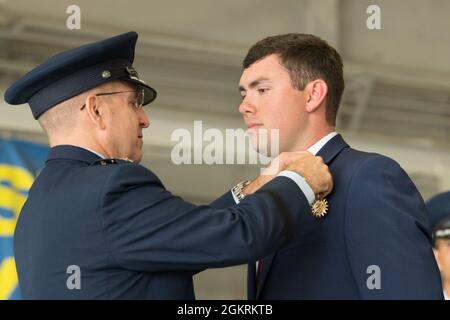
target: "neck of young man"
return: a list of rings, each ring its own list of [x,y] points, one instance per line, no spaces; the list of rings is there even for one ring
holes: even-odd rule
[[[326,126],[321,128],[317,128],[308,132],[307,132],[299,137],[294,145],[287,150],[285,151],[305,151],[315,144],[320,140],[327,135],[332,132],[335,132],[335,127],[333,126]]]

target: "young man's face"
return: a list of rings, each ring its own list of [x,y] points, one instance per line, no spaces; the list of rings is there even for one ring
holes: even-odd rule
[[[433,249],[438,266],[440,270],[442,279],[446,282],[450,282],[450,239],[437,239],[436,242],[435,248],[433,248]]]
[[[279,129],[279,152],[300,150],[297,148],[301,144],[303,134],[307,128],[307,114],[305,107],[307,97],[305,93],[294,88],[289,74],[284,67],[280,64],[280,60],[277,55],[270,55],[254,63],[248,68],[244,70],[240,79],[240,92],[243,99],[238,110],[242,113],[249,134],[251,138],[253,146],[257,146],[258,141],[263,131],[260,129]]]

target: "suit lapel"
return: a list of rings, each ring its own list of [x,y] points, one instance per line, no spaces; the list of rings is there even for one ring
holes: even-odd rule
[[[261,275],[258,276],[258,285],[256,285],[256,279],[255,263],[249,264],[248,277],[248,298],[253,297],[256,289],[256,299],[260,299],[261,292],[270,270],[271,265],[273,261],[276,256],[277,252],[264,258],[264,264],[261,270]],[[338,154],[343,150],[349,146],[344,140],[340,134],[337,134],[321,148],[317,154],[317,156],[321,156],[326,164],[329,165]]]
[[[332,161],[341,151],[349,146],[344,140],[340,134],[338,134],[335,136],[322,147],[317,154],[317,156],[321,156],[326,164],[329,165]]]

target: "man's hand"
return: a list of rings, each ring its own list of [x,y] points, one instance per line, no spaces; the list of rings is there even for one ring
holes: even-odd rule
[[[333,187],[333,180],[328,168],[324,163],[322,158],[314,156],[309,152],[305,151],[300,151],[298,152],[286,152],[282,153],[272,161],[270,166],[259,176],[243,189],[244,194],[248,195],[254,193],[265,184],[274,178],[281,170],[288,170],[296,172],[302,176],[303,176],[314,192],[317,195],[324,197],[330,193]]]
[[[313,156],[310,152],[305,152],[293,161],[288,164],[285,170],[288,170],[296,172],[305,178],[306,182],[307,182],[314,192],[316,196],[326,197],[333,189],[333,181],[331,173],[329,171],[328,166],[324,163],[322,158],[318,156]]]

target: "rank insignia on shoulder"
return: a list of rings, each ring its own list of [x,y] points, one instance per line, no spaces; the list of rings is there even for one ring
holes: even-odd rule
[[[111,158],[107,159],[101,159],[94,162],[94,165],[100,165],[104,166],[112,164],[117,164],[126,162],[129,163],[133,163],[133,161],[131,159],[127,158]]]
[[[117,164],[117,160],[115,159],[103,159],[96,161],[94,164],[105,166],[106,165],[113,164]]]

